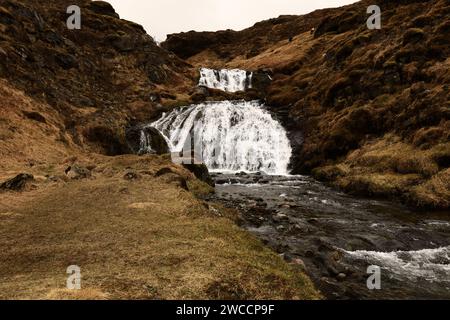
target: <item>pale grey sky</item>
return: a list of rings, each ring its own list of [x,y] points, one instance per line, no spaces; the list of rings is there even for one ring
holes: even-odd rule
[[[251,26],[256,22],[270,18],[277,17],[282,14],[304,14],[320,8],[337,7],[356,2],[356,0],[106,0],[113,5],[121,17],[143,25],[147,32],[158,41],[164,41],[167,34],[193,30],[200,31],[214,31],[228,29],[240,30]]]

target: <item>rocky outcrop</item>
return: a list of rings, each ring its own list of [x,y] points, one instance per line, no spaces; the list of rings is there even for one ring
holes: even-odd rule
[[[203,164],[183,164],[183,167],[187,169],[195,175],[197,179],[204,182],[213,187],[215,186],[215,183],[211,176],[207,167]]]
[[[126,134],[127,144],[130,149],[132,153],[139,154],[158,154],[160,155],[170,153],[170,149],[166,140],[162,134],[156,129],[152,127],[144,126],[136,126],[127,130]]]

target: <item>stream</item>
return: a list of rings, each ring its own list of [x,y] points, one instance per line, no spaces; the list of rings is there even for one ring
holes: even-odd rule
[[[414,212],[403,206],[385,201],[352,197],[325,186],[309,177],[301,176],[270,176],[259,174],[219,174],[214,174],[217,185],[214,199],[230,207],[238,208],[241,213],[241,226],[259,237],[262,241],[284,257],[287,262],[298,264],[304,268],[316,285],[328,299],[450,299],[450,218],[448,213],[438,213]],[[380,278],[380,289],[368,290],[367,283],[369,266],[377,266],[381,269]]]

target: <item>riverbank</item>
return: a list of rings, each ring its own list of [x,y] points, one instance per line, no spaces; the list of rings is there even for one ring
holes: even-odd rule
[[[128,156],[112,157],[96,156],[78,160],[74,158],[51,164],[42,164],[26,169],[35,177],[25,185],[23,191],[2,191],[0,203],[0,240],[2,247],[0,254],[0,298],[5,299],[317,299],[321,297],[299,266],[288,264],[253,236],[235,225],[236,211],[200,200],[194,196],[210,192],[211,188],[197,180],[190,172],[172,164],[165,156]],[[66,290],[66,268],[71,265],[78,265],[81,269],[81,290]]]

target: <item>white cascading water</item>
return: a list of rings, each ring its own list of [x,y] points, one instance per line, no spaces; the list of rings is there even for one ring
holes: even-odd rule
[[[217,89],[222,90],[228,92],[233,92],[244,91],[248,88],[251,88],[252,84],[251,85],[253,74],[244,70],[236,69],[227,69],[217,70],[206,68],[200,68],[200,75],[199,86],[205,86],[209,88]]]
[[[288,175],[288,166],[292,151],[288,137],[284,129],[258,101],[249,102],[241,101],[224,101],[222,102],[211,102],[179,108],[168,114],[164,114],[162,118],[150,125],[160,131],[167,139],[172,152],[180,152],[183,148],[192,131],[200,137],[201,143],[200,147],[202,160],[211,171],[224,171],[237,172],[241,171],[252,172],[262,171],[268,174],[279,175]]]
[[[416,251],[379,252],[373,251],[344,251],[346,254],[355,259],[367,261],[367,263],[381,266],[383,268],[387,269],[394,274],[400,277],[405,277],[410,280],[414,280],[420,278],[430,281],[446,282],[450,284],[450,247],[443,247],[436,249],[427,249]]]

